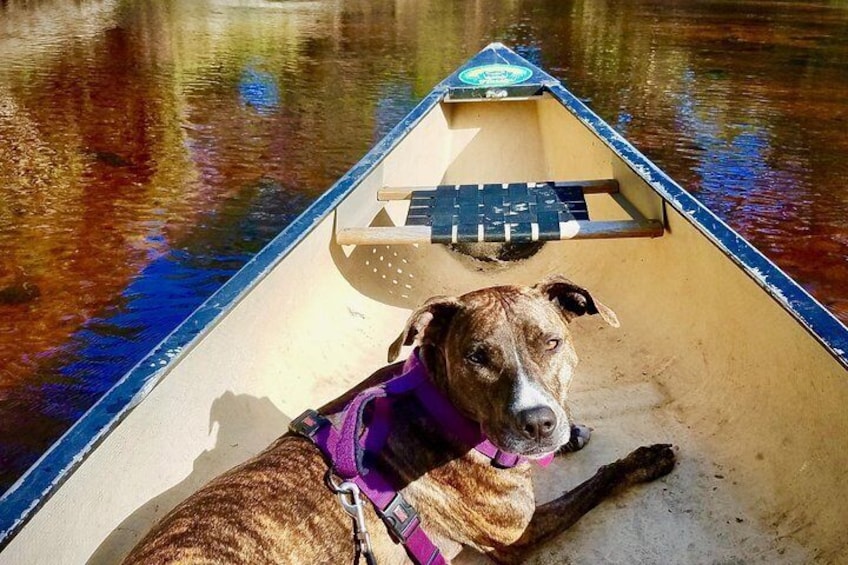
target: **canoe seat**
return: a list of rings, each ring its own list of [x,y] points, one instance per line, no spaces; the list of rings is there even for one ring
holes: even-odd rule
[[[606,180],[567,182],[553,181],[525,183],[441,185],[436,187],[401,189],[383,189],[378,192],[379,201],[409,200],[405,225],[344,228],[337,230],[336,241],[343,245],[362,245],[430,243],[503,242],[521,243],[539,241],[628,237],[657,237],[663,235],[663,225],[658,221],[647,219],[619,193],[617,180]],[[591,221],[585,197],[586,193],[608,193],[629,216],[629,220]]]
[[[585,198],[581,189],[572,185],[558,185],[552,182],[538,184],[532,188],[525,183],[512,183],[506,186],[497,184],[448,186],[440,186],[433,190],[412,190],[406,225],[427,225],[431,227],[431,242],[436,243],[480,242],[529,242],[539,240],[561,240],[560,224],[575,220],[589,220]]]

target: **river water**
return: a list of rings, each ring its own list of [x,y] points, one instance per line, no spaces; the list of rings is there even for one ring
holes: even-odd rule
[[[848,315],[848,2],[601,0],[381,0],[39,0],[0,0],[0,492],[9,486],[97,398],[356,160],[444,76],[490,41],[502,41],[559,78],[652,159],[806,287],[844,321]]]

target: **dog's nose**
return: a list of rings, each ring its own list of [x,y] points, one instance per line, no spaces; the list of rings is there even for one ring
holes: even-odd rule
[[[556,415],[550,407],[542,406],[532,408],[521,411],[518,415],[518,422],[520,430],[524,435],[530,439],[540,440],[548,438],[552,435],[557,423]]]

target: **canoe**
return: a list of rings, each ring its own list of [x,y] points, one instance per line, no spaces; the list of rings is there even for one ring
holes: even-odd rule
[[[616,312],[622,326],[615,330],[588,316],[572,322],[580,362],[571,394],[575,418],[596,430],[588,447],[534,473],[538,499],[551,498],[638,445],[662,441],[679,445],[679,466],[664,480],[634,489],[592,511],[577,526],[539,550],[538,562],[839,562],[846,558],[848,491],[842,481],[848,462],[848,330],[808,293],[629,144],[558,81],[501,44],[491,44],[441,82],[384,139],[117,384],[0,499],[1,563],[112,563],[120,559],[159,517],[211,478],[258,452],[285,431],[291,418],[338,395],[380,367],[411,310],[432,295],[457,294],[494,284],[531,283],[559,272],[592,291]],[[478,556],[462,555],[460,562],[481,562]]]

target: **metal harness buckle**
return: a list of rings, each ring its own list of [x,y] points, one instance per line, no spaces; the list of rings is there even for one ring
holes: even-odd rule
[[[409,528],[409,525],[418,519],[418,514],[414,507],[405,500],[402,494],[398,493],[392,500],[386,508],[380,512],[384,521],[393,537],[402,543],[407,541],[410,536],[414,531],[414,528]]]
[[[308,409],[289,423],[289,431],[308,438],[312,438],[319,429],[329,422],[328,420],[314,409]]]

